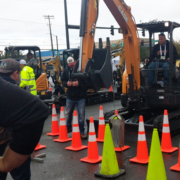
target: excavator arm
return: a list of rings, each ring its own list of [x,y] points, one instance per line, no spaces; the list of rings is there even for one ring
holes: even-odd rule
[[[104,49],[95,49],[94,51],[94,39],[96,27],[96,23],[98,18],[99,4],[99,0],[83,0],[82,2],[81,13],[80,34],[80,44],[79,59],[76,64],[73,71],[72,75],[73,77],[78,79],[79,82],[85,86],[86,86],[91,89],[92,88],[96,90],[100,90],[102,88],[108,88],[111,86],[112,80],[112,71],[110,59],[111,59],[110,52],[110,42],[108,38],[107,41],[107,47]]]
[[[93,86],[97,90],[104,87],[109,88],[112,82],[112,70],[110,60],[111,59],[110,52],[110,42],[107,40],[106,55],[102,56],[97,59],[96,58],[92,59],[93,53],[94,40],[96,25],[99,9],[99,0],[82,0],[81,20],[80,29],[80,48],[79,59],[75,66],[73,73],[73,76],[77,78],[79,81],[83,81],[85,86]],[[125,55],[126,59],[126,71],[128,75],[128,81],[131,100],[134,96],[134,89],[139,89],[140,85],[140,73],[139,68],[140,60],[139,43],[139,39],[137,36],[137,28],[133,20],[133,16],[132,16],[130,7],[126,5],[123,0],[104,0],[105,3],[121,28],[123,34]]]
[[[124,0],[104,0],[104,1],[114,17],[121,28],[123,36],[124,42],[124,46],[126,61],[126,69],[125,73],[127,73],[128,77],[129,84],[130,98],[133,99],[134,97],[134,89],[139,89],[140,85],[140,72],[139,68],[140,60],[139,41],[139,39],[137,35],[137,28],[135,23],[133,19],[134,19],[131,13],[131,7],[127,6]]]

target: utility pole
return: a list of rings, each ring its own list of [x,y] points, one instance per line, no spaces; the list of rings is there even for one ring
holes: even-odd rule
[[[67,5],[66,0],[64,0],[64,4],[65,16],[65,25],[66,35],[66,39],[67,49],[70,49],[69,41],[69,37],[68,24],[68,20],[67,9]]]
[[[51,28],[50,19],[54,19],[54,16],[45,15],[44,18],[49,20],[49,24],[50,36],[51,44],[52,52],[53,58],[54,56],[53,44],[52,35]]]
[[[57,49],[57,53],[58,51],[58,37],[56,36]]]

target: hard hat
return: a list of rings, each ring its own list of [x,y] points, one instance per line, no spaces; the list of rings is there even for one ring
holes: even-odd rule
[[[21,59],[19,63],[19,64],[23,64],[26,65],[26,61],[23,59]]]
[[[67,58],[67,63],[69,64],[70,63],[74,63],[75,62],[73,56],[72,58],[71,56]]]

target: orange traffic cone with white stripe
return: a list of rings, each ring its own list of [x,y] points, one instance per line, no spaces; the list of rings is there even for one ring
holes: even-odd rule
[[[68,138],[67,130],[65,117],[64,110],[63,106],[62,105],[60,112],[60,121],[59,134],[59,138],[58,139],[54,139],[55,142],[66,142],[72,140],[72,138]]]
[[[179,144],[179,154],[178,163],[175,165],[169,168],[172,170],[176,171],[180,171],[180,142]]]
[[[176,147],[172,147],[171,137],[169,125],[168,114],[167,110],[164,110],[163,126],[162,131],[161,146],[161,150],[162,152],[171,153],[177,150],[179,149]]]
[[[45,148],[47,147],[44,145],[40,145],[40,143],[38,143],[34,150],[35,151]]]
[[[49,82],[49,91],[52,91],[51,84]]]
[[[72,138],[72,142],[71,146],[65,148],[65,149],[74,151],[78,151],[86,148],[88,147],[81,144],[81,140],[78,121],[77,115],[77,111],[74,111],[73,118],[73,125]]]
[[[98,138],[95,140],[99,142],[104,142],[105,127],[105,124],[103,112],[103,106],[100,106],[99,117],[99,121],[98,134]]]
[[[80,159],[80,161],[91,163],[96,163],[102,160],[102,156],[99,156],[98,151],[97,143],[96,140],[96,136],[95,132],[94,123],[93,117],[90,117],[89,135],[88,140],[88,153],[87,157]]]
[[[112,92],[113,92],[113,90],[112,86],[110,86],[109,91]]]
[[[55,104],[53,104],[52,109],[52,128],[51,133],[47,133],[47,135],[54,136],[59,135],[59,127],[57,115],[56,111]]]
[[[137,163],[145,164],[149,162],[149,158],[148,153],[147,145],[145,133],[144,124],[143,120],[143,116],[140,116],[139,119],[139,124],[138,137],[137,152],[137,156],[131,159],[129,159],[129,161]]]

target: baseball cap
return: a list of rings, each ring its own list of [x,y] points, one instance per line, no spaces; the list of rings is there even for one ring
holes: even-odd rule
[[[8,58],[9,59],[5,59],[1,62],[0,67],[0,73],[9,73],[15,71],[19,71],[20,70],[20,66],[18,61],[14,59]]]
[[[23,59],[21,59],[19,63],[19,64],[23,64],[26,65],[26,61]]]
[[[74,63],[75,62],[73,57],[68,57],[67,60],[68,65],[70,63]]]

